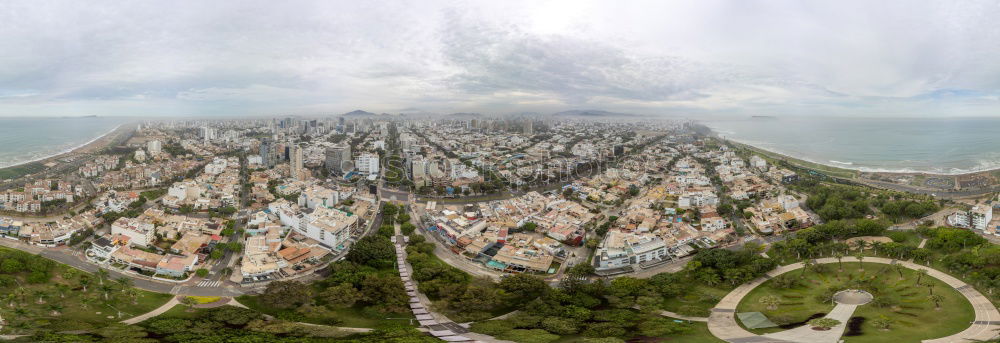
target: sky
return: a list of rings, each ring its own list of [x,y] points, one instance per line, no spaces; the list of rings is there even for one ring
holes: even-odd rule
[[[393,113],[516,113],[590,109],[663,116],[781,115],[958,117],[1000,114],[1000,5],[992,1],[713,1],[280,1],[6,1],[0,2],[0,116],[105,115],[156,116],[226,116],[284,114],[338,114],[356,109]]]

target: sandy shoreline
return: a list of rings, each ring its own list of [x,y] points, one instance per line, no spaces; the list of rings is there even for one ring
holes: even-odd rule
[[[34,163],[40,163],[44,164],[72,156],[91,153],[98,151],[105,148],[123,134],[134,130],[136,127],[136,123],[124,123],[119,125],[107,132],[83,144],[73,148],[65,150],[59,153],[44,157],[22,162],[0,168],[0,170],[22,166]]]
[[[788,154],[742,141],[732,138],[723,138],[715,131],[708,127],[702,125],[710,131],[710,136],[717,139],[736,144],[745,146],[774,155],[778,156],[790,161],[796,161],[808,164],[820,165],[824,167],[858,174],[900,175],[909,175],[913,176],[917,175],[935,177],[955,177],[972,176],[1000,171],[1000,168],[987,169],[976,171],[969,171],[954,173],[946,173],[926,171],[908,170],[904,168],[898,170],[876,169],[861,167],[851,167],[850,164],[841,162],[840,164],[829,162],[820,162],[805,158],[795,157]]]

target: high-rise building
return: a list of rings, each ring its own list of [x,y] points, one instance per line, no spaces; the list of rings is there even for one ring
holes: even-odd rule
[[[328,148],[325,153],[325,167],[330,171],[336,174],[343,174],[352,170],[353,170],[353,163],[351,159],[352,156],[351,151],[351,146],[344,144]]]
[[[156,156],[160,154],[162,150],[162,145],[160,141],[158,140],[152,140],[148,142],[147,143],[147,149],[150,156]]]
[[[533,122],[532,120],[528,120],[524,123],[523,132],[523,133],[529,135],[533,134]]]
[[[271,142],[267,140],[263,140],[260,145],[259,152],[262,162],[268,169],[274,167],[276,158],[274,150],[274,147]]]
[[[290,146],[290,177],[300,180],[304,179],[303,158],[303,152],[301,147],[295,146]]]
[[[371,175],[372,174],[379,174],[379,155],[372,153],[362,153],[356,160],[355,165],[358,171],[359,172]]]

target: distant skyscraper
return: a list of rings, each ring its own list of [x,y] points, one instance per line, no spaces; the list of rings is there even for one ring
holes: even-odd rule
[[[262,162],[262,164],[270,168],[274,167],[276,158],[274,151],[274,147],[269,140],[263,140],[260,145],[259,152]]]
[[[524,134],[530,135],[533,134],[533,121],[531,120],[527,120],[524,125],[523,130]]]
[[[304,179],[303,158],[303,149],[297,146],[290,146],[290,177],[300,180]]]
[[[160,141],[158,140],[154,140],[147,142],[147,149],[150,156],[156,156],[160,154],[162,150],[162,146]]]

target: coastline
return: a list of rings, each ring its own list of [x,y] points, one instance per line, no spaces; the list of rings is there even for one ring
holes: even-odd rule
[[[819,165],[827,168],[840,170],[853,173],[882,174],[913,175],[918,175],[948,177],[955,177],[989,173],[1000,171],[1000,168],[985,168],[981,170],[965,170],[953,173],[914,170],[905,168],[897,169],[876,169],[865,167],[855,167],[853,162],[845,162],[829,160],[825,162],[817,161],[813,159],[804,157],[797,157],[785,152],[779,151],[773,148],[765,148],[753,142],[742,141],[734,138],[720,136],[718,131],[699,123],[709,131],[709,136],[724,141],[751,148],[760,152],[778,156],[782,159],[809,164]]]
[[[33,174],[51,168],[51,166],[62,164],[63,160],[93,153],[104,149],[124,135],[127,135],[135,130],[137,126],[137,122],[127,122],[118,125],[113,129],[82,144],[70,149],[66,149],[61,152],[44,157],[18,163],[8,166],[0,168],[0,181],[6,183],[27,174]]]
[[[5,166],[0,166],[0,170],[8,168],[17,167],[36,162],[44,161],[73,153],[82,152],[81,150],[94,143],[105,138],[119,130],[123,126],[128,124],[124,124],[120,124],[108,131],[86,142],[81,144],[50,155],[25,161],[17,162],[13,164]]]
[[[735,143],[752,147],[789,158],[836,169],[850,170],[859,173],[870,173],[910,175],[920,174],[930,176],[955,177],[1000,171],[1000,159],[996,156],[978,158],[959,166],[952,166],[936,164],[930,165],[925,164],[913,165],[907,165],[906,161],[896,161],[900,163],[885,163],[885,165],[867,165],[863,162],[852,161],[849,156],[833,157],[816,155],[811,151],[797,151],[793,148],[778,146],[775,142],[758,137],[757,139],[738,138],[732,128],[726,127],[719,128],[710,126],[711,121],[698,121],[696,125],[702,126],[709,136]]]
[[[800,168],[817,172],[841,180],[877,188],[950,198],[976,197],[995,192],[1000,192],[1000,169],[996,168],[982,171],[953,174],[911,171],[870,171],[827,164],[796,157],[769,149],[758,146],[719,136],[717,132],[702,124],[698,124],[707,130],[708,136],[731,145],[747,149],[767,159],[773,164],[773,160],[781,160]]]

